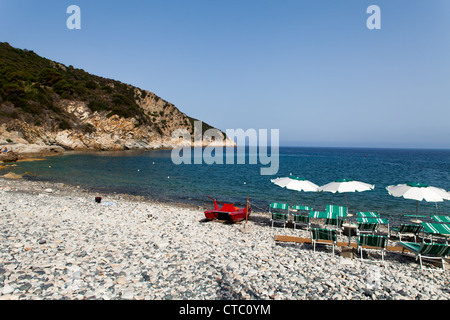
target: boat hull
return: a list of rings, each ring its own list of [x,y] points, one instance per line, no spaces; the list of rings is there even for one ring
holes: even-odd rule
[[[211,220],[225,220],[233,222],[237,222],[245,220],[251,214],[251,209],[248,209],[247,213],[247,206],[244,208],[238,208],[231,204],[224,204],[222,208],[218,208],[216,201],[215,202],[215,210],[209,210],[204,212],[206,219]]]

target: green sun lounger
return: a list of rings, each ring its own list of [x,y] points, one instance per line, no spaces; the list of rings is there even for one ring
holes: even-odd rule
[[[272,211],[270,220],[271,222],[271,226],[273,229],[274,223],[279,223],[283,224],[284,229],[285,228],[288,221],[289,216],[287,213],[273,212]]]
[[[448,224],[423,222],[422,224],[424,233],[430,235],[431,237],[431,241],[433,241],[432,239],[433,235],[436,235],[445,237],[446,241],[447,243],[447,241],[450,236],[450,225]]]
[[[357,233],[358,235],[367,234],[372,234],[372,236],[376,232],[378,225],[377,223],[370,223],[358,222]]]
[[[279,223],[283,224],[284,228],[285,228],[289,218],[288,212],[289,208],[289,204],[283,203],[272,202],[269,207],[269,214],[271,215],[271,219],[270,219],[272,227],[273,229],[274,223]]]
[[[366,218],[378,218],[381,216],[376,212],[357,212],[357,217]]]
[[[332,216],[332,214],[327,212],[319,211],[310,211],[309,216],[310,218],[323,219],[331,218]]]
[[[450,223],[450,216],[445,216],[433,215],[431,218],[435,221],[439,223]]]
[[[304,225],[308,228],[310,228],[310,218],[307,212],[305,211],[311,211],[312,209],[311,207],[307,206],[297,205],[295,205],[290,208],[291,212],[290,212],[294,226],[294,230],[295,229],[297,225]]]
[[[291,210],[306,211],[311,211],[312,209],[312,208],[308,206],[295,205],[290,208]]]
[[[389,236],[390,232],[390,229],[389,220],[387,219],[376,217],[358,217],[357,220],[358,223],[365,224],[378,224],[376,225],[382,224],[386,224],[387,226],[387,233]]]
[[[449,248],[450,248],[447,244],[433,243],[423,243],[417,244],[419,243],[405,242],[398,243],[403,247],[403,253],[405,248],[412,252],[416,258],[420,260],[420,266],[423,270],[422,259],[440,259],[442,266],[443,270],[445,270],[444,262],[444,258],[449,255]]]
[[[344,219],[339,217],[335,218],[332,218],[326,219],[325,223],[325,227],[329,229],[330,227],[333,231],[334,230],[340,234],[343,232],[343,227]]]
[[[385,224],[389,224],[389,220],[387,219],[375,217],[358,217],[357,220],[357,222],[364,223],[370,223]]]
[[[301,214],[294,214],[292,217],[292,221],[294,225],[294,229],[296,229],[296,226],[299,225],[305,225],[309,230],[310,226],[310,219],[309,215]]]
[[[330,246],[331,245],[332,246],[333,254],[334,256],[335,251],[335,247],[337,244],[337,237],[336,232],[335,230],[320,228],[311,228],[311,241],[313,245],[314,251],[315,253],[316,244],[322,244]]]
[[[360,234],[357,239],[357,249],[361,254],[361,262],[363,259],[363,250],[370,251],[380,251],[381,253],[383,263],[384,261],[384,254],[386,250],[388,240],[386,236],[376,235],[364,234]]]
[[[339,217],[347,218],[347,207],[345,207],[334,205],[326,205],[326,212],[331,212],[329,213],[335,214]]]
[[[310,219],[311,218],[322,219],[336,219],[340,217],[336,212],[311,211],[309,214]]]
[[[278,203],[274,202],[270,204],[269,209],[269,213],[276,212],[288,212],[289,206],[288,204],[284,203]]]
[[[417,238],[418,234],[422,231],[423,227],[422,225],[410,224],[402,224],[398,227],[391,227],[391,231],[394,231],[396,236],[398,236],[400,241],[402,236],[411,235],[414,237],[414,241],[417,242]]]

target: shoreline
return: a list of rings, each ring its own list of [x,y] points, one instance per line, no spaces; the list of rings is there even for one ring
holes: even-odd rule
[[[49,181],[37,178],[36,180],[30,180],[26,178],[11,179],[0,176],[0,184],[7,184],[7,187],[11,188],[15,188],[17,193],[27,193],[35,195],[39,195],[46,189],[52,189],[52,193],[57,190],[57,196],[75,196],[90,197],[94,203],[96,197],[101,196],[103,202],[111,200],[122,200],[149,203],[155,203],[161,205],[165,205],[170,204],[179,208],[202,209],[207,209],[205,208],[191,203],[175,202],[170,199],[165,200],[157,199],[151,199],[143,196],[124,193],[119,193],[107,190],[100,192],[94,188],[87,188],[55,181]],[[31,190],[29,189],[39,187],[39,189]],[[5,187],[0,187],[1,190]]]
[[[105,196],[100,204],[94,202],[95,193],[61,183],[0,179],[0,299],[27,300],[81,299],[104,300],[314,300],[450,300],[448,271],[443,272],[438,266],[425,263],[426,269],[422,271],[412,256],[388,252],[382,265],[379,253],[370,253],[361,263],[359,255],[347,258],[343,248],[336,248],[336,255],[332,254],[331,249],[320,246],[314,251],[310,244],[275,242],[276,235],[308,237],[307,230],[278,227],[271,228],[268,214],[252,213],[247,224],[231,224],[205,221],[203,211],[197,206],[188,206],[143,199],[139,196],[113,194]],[[348,241],[342,235],[339,241]]]
[[[207,200],[205,195],[195,195],[195,197],[171,195],[156,195],[158,192],[147,193],[121,187],[95,186],[84,185],[84,190],[106,195],[111,194],[121,194],[138,197],[143,197],[151,201],[155,201],[163,203],[178,203],[181,205],[202,207],[202,209],[211,209],[213,205],[212,201]],[[53,157],[71,155],[90,154],[104,156],[127,155],[131,156],[149,152],[157,152],[164,151],[167,149],[149,150],[137,149],[133,150],[104,151],[100,150],[66,150],[60,153],[30,153],[22,154],[20,159],[16,162],[2,164],[7,166],[15,163],[37,161],[46,161]],[[369,208],[368,211],[376,211],[381,213],[384,217],[389,219],[393,224],[397,224],[410,222],[410,220],[404,220],[402,215],[406,214],[413,215],[415,211],[415,205],[413,209],[410,201],[396,205],[396,209],[402,206],[409,206],[411,210],[407,211],[403,210],[394,210],[383,208],[379,211],[375,208]],[[17,177],[14,177],[14,169],[8,170],[4,168],[0,161],[0,178],[11,171],[11,178],[21,178],[27,181],[44,181],[50,183],[59,183],[65,179],[54,177],[47,179],[39,176],[30,172],[23,173]],[[255,199],[252,203],[254,212],[267,213],[270,201],[261,198]],[[420,204],[422,206],[428,206],[427,211],[423,214],[428,215],[428,220],[431,221],[431,214],[437,214],[438,210],[434,211],[434,205],[432,206],[428,203]],[[245,206],[244,197],[236,197],[228,202],[234,202],[238,206]],[[340,198],[329,201],[336,204],[343,205]],[[77,184],[65,181],[66,184],[76,188]],[[388,201],[393,200],[391,196],[384,195]],[[355,214],[357,209],[351,208]],[[446,211],[441,210],[442,214],[446,214]],[[444,207],[448,203],[443,203]],[[319,204],[324,207],[323,203]]]
[[[4,162],[0,161],[0,170],[6,169],[10,166],[16,163],[38,161],[47,161],[49,157],[54,157],[68,155],[72,154],[95,153],[135,152],[135,153],[150,151],[138,149],[134,150],[87,150],[69,150],[49,151],[45,149],[38,152],[23,152],[17,153],[18,157],[18,160],[13,162]],[[29,182],[38,182],[47,184],[49,189],[54,184],[71,188],[75,188],[86,193],[100,193],[94,188],[82,188],[78,186],[66,184],[56,181],[47,181],[38,177],[36,180],[31,180],[21,175],[11,179],[18,179]],[[144,201],[145,197],[122,193],[118,193],[106,190],[101,193],[108,196],[115,195],[121,195],[130,199],[133,197]],[[191,206],[195,207],[195,205],[193,204],[177,202],[178,206]],[[154,199],[148,201],[152,201],[164,203],[165,201]],[[5,179],[4,175],[0,175],[0,181]],[[166,150],[168,149],[159,149],[153,151]],[[173,203],[170,198],[166,201]],[[1,172],[6,174],[6,172]]]
[[[34,178],[30,179],[23,175],[17,175],[17,177],[13,171],[5,169],[16,163],[36,161],[47,161],[49,157],[54,157],[75,154],[112,154],[117,152],[122,154],[125,153],[142,153],[150,151],[164,151],[170,149],[144,150],[137,149],[135,150],[119,150],[115,151],[109,150],[65,150],[64,152],[52,153],[45,152],[39,153],[24,153],[19,155],[19,159],[15,162],[5,163],[0,162],[0,179],[13,179],[22,180],[28,182],[34,182],[47,183],[51,189],[51,185],[55,184],[84,191],[86,193],[94,193],[99,195],[97,196],[110,196],[121,195],[126,198],[130,199],[134,198],[138,200],[144,200],[164,204],[170,203],[182,207],[201,208],[203,211],[213,209],[213,202],[205,203],[209,200],[199,201],[201,200],[185,201],[175,200],[171,198],[164,197],[154,198],[150,198],[140,195],[134,195],[129,193],[117,192],[114,191],[105,187],[82,187],[75,184],[69,184],[53,180],[51,181],[43,179],[38,176],[34,176]],[[260,210],[253,210],[257,213],[265,212]],[[5,177],[8,173],[12,173],[11,177]],[[3,164],[6,168],[2,168]]]

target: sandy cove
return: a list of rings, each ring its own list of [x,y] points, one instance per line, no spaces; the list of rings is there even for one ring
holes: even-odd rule
[[[413,257],[394,253],[387,253],[384,266],[378,253],[370,253],[363,262],[356,258],[345,258],[340,247],[333,256],[330,249],[321,247],[314,253],[310,244],[288,243],[274,241],[276,235],[309,237],[308,231],[289,228],[270,228],[268,213],[253,213],[247,224],[228,224],[204,221],[204,208],[182,204],[160,203],[137,197],[116,194],[104,195],[101,204],[95,203],[94,198],[97,194],[79,188],[58,183],[36,182],[0,178],[0,299],[28,299],[32,300],[57,299],[140,299],[151,300],[184,299],[188,300],[229,299],[295,300],[300,299],[325,300],[397,300],[410,299],[433,300],[450,298],[449,273],[434,265],[426,264],[427,270],[421,270]],[[348,241],[345,236],[339,241]]]

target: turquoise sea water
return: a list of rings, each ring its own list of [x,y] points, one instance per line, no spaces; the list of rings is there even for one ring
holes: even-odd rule
[[[419,182],[450,190],[450,150],[313,148],[281,147],[279,153],[279,172],[274,176],[264,176],[260,174],[260,169],[269,165],[254,164],[212,165],[203,164],[175,165],[171,159],[171,151],[76,153],[53,157],[44,162],[19,163],[14,172],[19,173],[32,172],[28,179],[51,180],[93,189],[97,192],[116,192],[140,195],[154,199],[202,204],[213,204],[206,196],[214,197],[222,201],[234,202],[237,206],[244,204],[248,195],[256,211],[266,210],[271,202],[285,202],[292,203],[294,192],[274,185],[270,179],[292,175],[302,177],[321,186],[329,182],[340,179],[353,179],[376,185],[373,191],[347,194],[349,211],[378,211],[383,217],[397,218],[402,214],[415,214],[416,201],[391,197],[385,189],[388,185],[412,182]],[[312,206],[316,210],[324,211],[326,204],[345,205],[345,199],[343,194],[295,192],[295,203]],[[450,201],[441,202],[436,204],[422,201],[419,205],[419,214],[450,214]]]

